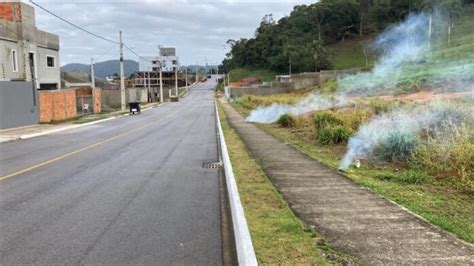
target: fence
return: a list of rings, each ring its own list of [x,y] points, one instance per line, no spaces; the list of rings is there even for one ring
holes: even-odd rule
[[[86,115],[94,112],[93,111],[94,104],[93,106],[93,99],[92,95],[79,95],[81,96],[76,96],[76,111],[77,115]]]

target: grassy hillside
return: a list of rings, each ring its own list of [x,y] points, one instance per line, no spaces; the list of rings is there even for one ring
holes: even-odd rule
[[[276,73],[272,71],[268,70],[255,70],[243,68],[238,68],[230,71],[229,75],[230,79],[230,82],[237,82],[244,78],[249,77],[256,77],[263,81],[264,82],[274,81]]]
[[[427,55],[427,59],[439,61],[446,61],[470,58],[474,58],[474,27],[472,23],[474,20],[474,7],[469,7],[464,10],[461,18],[456,23],[452,31],[451,41],[449,47],[447,42],[448,38],[447,28],[435,28],[435,32],[433,36],[433,46],[431,55]],[[330,57],[330,60],[333,64],[335,69],[344,69],[356,67],[366,68],[366,58],[363,50],[368,48],[376,36],[372,36],[364,36],[362,39],[358,38],[345,40],[326,47]],[[367,62],[369,67],[373,66],[376,57],[369,52]],[[413,68],[409,70],[413,73]]]

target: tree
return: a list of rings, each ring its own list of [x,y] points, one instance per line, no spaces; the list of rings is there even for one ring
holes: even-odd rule
[[[459,19],[461,15],[462,2],[459,0],[448,0],[442,4],[442,8],[445,13],[448,20],[448,26],[447,24],[448,30],[448,38],[447,43],[448,41],[448,46],[450,46],[452,29],[454,28],[455,22],[455,21]]]
[[[317,24],[318,28],[318,41],[321,45],[322,41],[322,26],[331,11],[329,5],[324,2],[320,2],[315,4],[311,7],[314,15],[314,18]]]
[[[296,59],[295,58],[298,54],[298,49],[295,45],[289,44],[288,44],[284,46],[283,51],[284,57],[285,55],[288,59],[289,71],[289,75],[293,74],[292,73],[292,59]]]
[[[328,58],[328,54],[326,49],[319,41],[315,40],[314,41],[310,43],[308,48],[311,52],[313,56],[314,62],[314,68],[316,72],[320,71],[321,70],[331,69],[332,65]]]

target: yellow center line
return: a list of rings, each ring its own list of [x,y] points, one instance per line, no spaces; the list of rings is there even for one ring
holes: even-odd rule
[[[151,123],[140,127],[132,129],[120,134],[101,141],[95,143],[74,151],[68,153],[51,159],[31,166],[11,173],[0,177],[0,181],[22,174],[52,163],[80,153],[98,146],[104,144],[132,133],[143,129],[152,125]],[[159,119],[152,122],[159,122],[175,114],[184,109],[189,105],[191,105],[192,102],[175,111],[167,114]]]

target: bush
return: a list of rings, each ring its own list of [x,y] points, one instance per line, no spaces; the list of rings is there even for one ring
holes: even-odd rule
[[[397,174],[393,173],[382,173],[375,176],[375,178],[382,180],[387,181],[395,182],[405,184],[422,184],[428,179],[426,173],[422,171],[416,170],[408,170]]]
[[[437,132],[438,134],[428,138],[426,142],[418,146],[416,150],[414,164],[425,169],[430,173],[448,181],[457,186],[470,190],[474,190],[474,145],[472,133],[472,129],[464,125],[460,125],[452,128],[452,132],[448,135],[442,130]]]
[[[338,118],[336,116],[333,112],[329,111],[320,111],[322,112],[317,112],[314,118],[314,124],[317,131],[324,128],[328,126],[341,125],[344,123]]]
[[[382,160],[390,162],[406,162],[413,158],[415,150],[417,146],[417,140],[414,136],[410,134],[398,131],[394,131],[390,133],[389,132],[389,136],[379,144],[376,148],[374,152],[376,156]]]
[[[333,125],[331,126],[327,126],[318,130],[317,134],[317,138],[320,143],[323,144],[327,144],[334,143],[332,144],[346,143],[348,140],[351,132],[348,128],[342,125]]]
[[[370,101],[368,104],[369,107],[373,110],[375,114],[379,114],[381,113],[390,111],[394,107],[395,103],[394,101],[379,99],[380,98],[376,98],[371,100]]]
[[[278,124],[283,127],[294,127],[296,124],[296,119],[290,114],[283,114],[278,118],[277,123]]]

